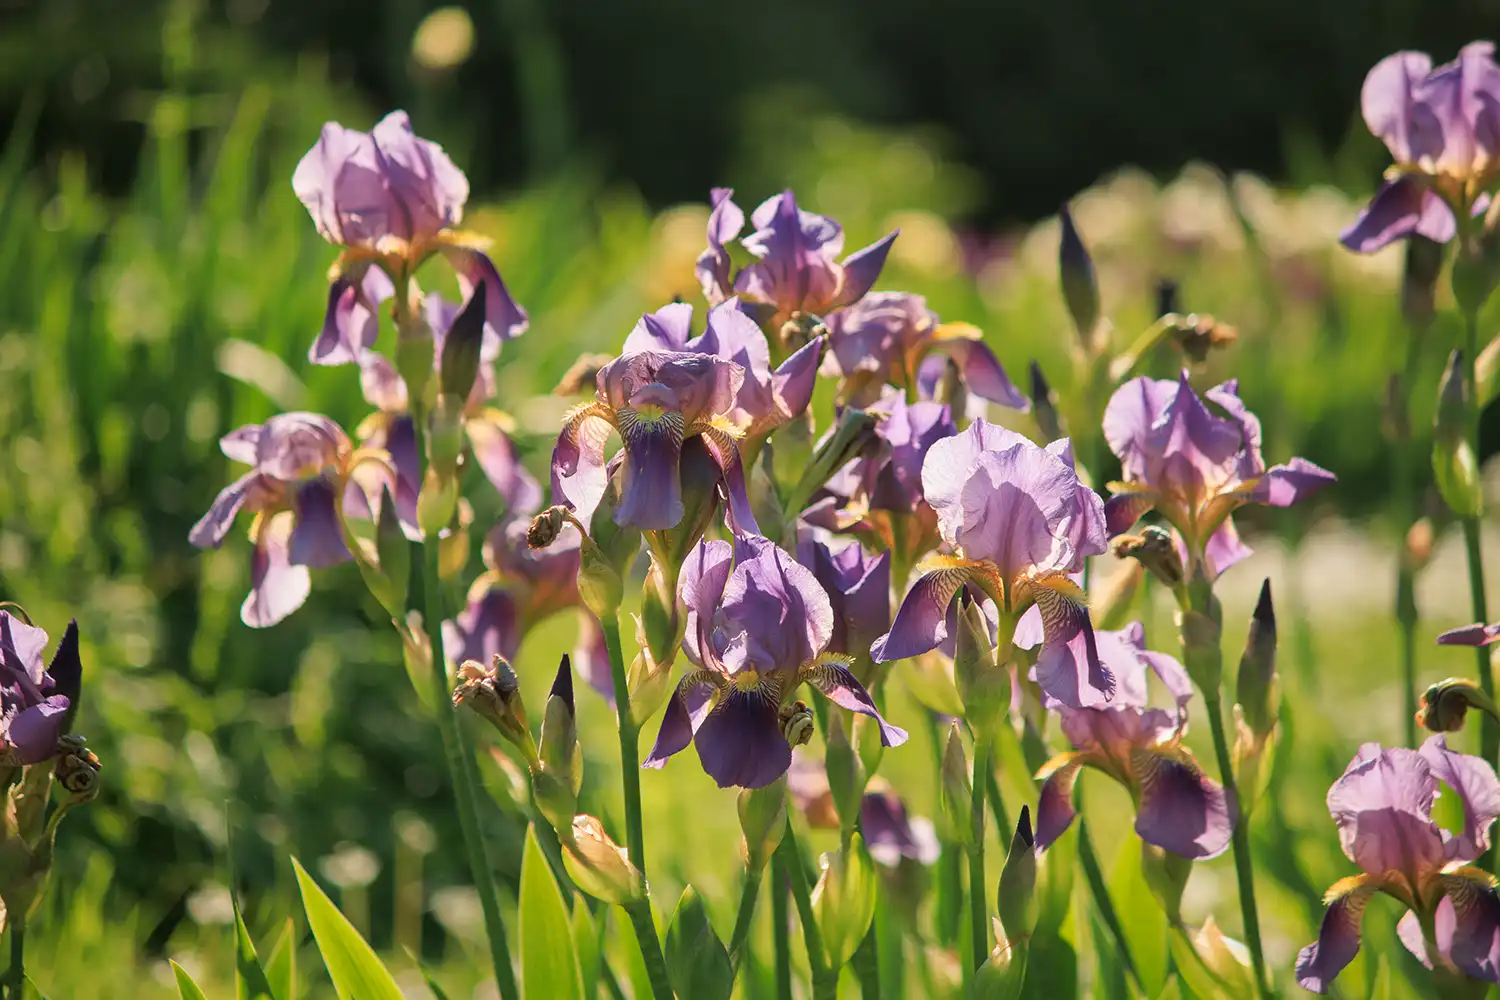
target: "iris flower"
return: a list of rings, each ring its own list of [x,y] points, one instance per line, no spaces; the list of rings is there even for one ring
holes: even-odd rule
[[[827,651],[852,657],[855,665],[869,666],[868,655],[871,644],[889,628],[891,618],[890,597],[890,553],[868,554],[858,542],[845,544],[836,551],[821,540],[807,538],[798,542],[798,561],[811,571],[829,599],[833,617]]]
[[[1434,961],[1479,980],[1500,983],[1500,903],[1495,876],[1469,865],[1490,847],[1490,826],[1500,812],[1500,784],[1491,765],[1483,759],[1449,750],[1442,733],[1429,738],[1419,750],[1382,748],[1378,743],[1365,743],[1327,795],[1327,806],[1338,827],[1341,849],[1364,873],[1338,880],[1325,895],[1326,910],[1317,941],[1301,949],[1295,969],[1300,985],[1321,994],[1359,951],[1363,911],[1374,892],[1385,892],[1408,909],[1397,927],[1400,938],[1430,968]],[[1459,834],[1444,830],[1433,821],[1431,812],[1441,781],[1463,804],[1464,828]],[[1436,956],[1431,955],[1422,927],[1431,927]]]
[[[1108,484],[1113,495],[1105,507],[1110,536],[1123,534],[1150,510],[1156,510],[1178,531],[1190,559],[1201,561],[1211,578],[1220,574],[1252,552],[1239,538],[1230,515],[1248,502],[1286,508],[1336,480],[1332,474],[1301,457],[1268,469],[1261,455],[1261,424],[1238,397],[1236,381],[1226,382],[1208,391],[1202,400],[1192,388],[1185,370],[1177,382],[1140,377],[1123,384],[1110,399],[1104,414],[1103,431],[1108,444],[1122,463],[1122,482]]]
[[[1063,731],[1074,748],[1051,759],[1036,775],[1043,783],[1037,807],[1036,843],[1042,849],[1058,839],[1077,816],[1072,803],[1074,785],[1082,767],[1092,767],[1112,777],[1128,789],[1136,803],[1135,830],[1142,840],[1190,859],[1214,858],[1229,847],[1234,822],[1232,805],[1221,785],[1208,778],[1181,741],[1187,727],[1186,707],[1194,691],[1185,670],[1175,658],[1145,649],[1142,625],[1134,622],[1121,631],[1095,633],[1099,656],[1117,679],[1118,689],[1109,707],[1078,709],[1049,700],[1049,706],[1059,712]],[[1174,700],[1172,709],[1150,708],[1147,680],[1153,672]]]
[[[1429,55],[1409,50],[1383,58],[1367,75],[1361,94],[1362,113],[1371,132],[1386,144],[1395,162],[1369,204],[1340,238],[1347,248],[1367,254],[1414,233],[1442,243],[1455,238],[1459,216],[1485,211],[1491,189],[1500,177],[1500,68],[1495,64],[1493,43],[1481,41],[1464,46],[1456,60],[1434,69]]]
[[[1093,631],[1083,593],[1071,576],[1081,570],[1086,557],[1106,551],[1104,510],[1101,498],[1077,479],[1070,443],[1064,438],[1043,448],[1014,432],[979,419],[961,434],[934,442],[922,465],[923,496],[936,513],[940,535],[956,554],[932,556],[918,568],[923,572],[903,600],[890,632],[876,641],[871,653],[878,663],[916,656],[940,646],[948,637],[948,611],[957,592],[968,585],[988,597],[1011,627],[1033,606],[1041,613],[1044,637],[1036,666],[1038,682],[1053,699],[1071,707],[1098,707],[1110,699],[1115,681],[1094,650]],[[1076,640],[1083,644],[1084,655],[1076,658],[1068,645]]]
[[[71,703],[69,697],[61,692],[61,686],[70,681],[76,687],[78,678],[76,625],[71,625],[58,647],[50,667],[44,666],[43,654],[48,638],[45,630],[30,625],[8,611],[0,610],[0,713],[0,765],[13,767],[38,763],[55,757]]]
[[[905,743],[906,732],[885,722],[867,691],[847,668],[847,657],[825,651],[834,631],[830,601],[812,573],[769,540],[758,536],[739,536],[734,543],[704,540],[690,553],[679,578],[679,596],[688,613],[683,648],[695,668],[682,679],[667,705],[656,742],[645,767],[658,767],[693,742],[704,769],[720,786],[763,787],[785,774],[792,760],[792,746],[807,742],[813,725],[811,709],[794,697],[800,685],[807,682],[836,704],[877,719],[885,747]]]
[[[334,266],[324,327],[309,355],[314,364],[356,363],[376,339],[378,307],[433,254],[442,254],[453,265],[466,301],[474,285],[486,285],[486,334],[505,341],[525,332],[526,314],[513,300],[479,237],[457,231],[470,190],[465,176],[438,144],[417,137],[404,110],[388,114],[367,134],[332,122],[325,124],[318,142],[300,161],[293,175],[293,190],[306,207],[320,233],[329,243],[346,248]]]

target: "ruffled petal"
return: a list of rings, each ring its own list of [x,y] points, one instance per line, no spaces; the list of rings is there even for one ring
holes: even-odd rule
[[[1200,860],[1218,856],[1230,847],[1234,823],[1234,807],[1223,787],[1205,776],[1193,761],[1185,756],[1138,748],[1131,753],[1131,771],[1140,789],[1140,801],[1135,823],[1136,832],[1143,840],[1182,856]]]
[[[614,427],[606,415],[608,411],[600,404],[589,404],[570,414],[565,422],[554,447],[551,463],[552,492],[553,502],[568,506],[583,524],[589,524],[609,484],[609,475],[604,453],[605,445]]]
[[[834,627],[831,603],[813,573],[770,540],[757,536],[741,536],[735,540],[735,564],[725,586],[718,611],[730,636],[743,633],[749,662],[760,670],[796,670],[815,659],[826,647]]]
[[[880,726],[882,745],[888,747],[901,746],[907,739],[907,732],[885,721],[868,692],[846,667],[838,663],[826,662],[809,669],[805,678],[826,697],[841,707],[874,718]]]
[[[1448,786],[1457,794],[1464,810],[1464,830],[1449,842],[1449,858],[1463,862],[1473,861],[1488,850],[1491,842],[1490,829],[1496,818],[1500,816],[1500,780],[1491,764],[1479,757],[1452,751],[1447,747],[1445,734],[1439,733],[1428,738],[1418,752],[1431,769],[1433,776]]]
[[[1360,945],[1362,917],[1368,901],[1376,890],[1368,876],[1354,876],[1337,882],[1325,896],[1326,909],[1317,941],[1303,948],[1297,957],[1296,966],[1297,981],[1303,988],[1316,993],[1326,993],[1334,979],[1357,955]]]
[[[252,555],[251,570],[251,589],[241,607],[241,619],[248,627],[259,628],[275,625],[300,607],[310,593],[310,575],[307,565],[293,565],[289,558],[289,542],[296,518],[291,511],[283,511],[266,520],[261,526]]]
[[[1341,845],[1347,856],[1369,874],[1398,871],[1414,883],[1447,863],[1448,858],[1440,828],[1432,821],[1431,810],[1439,787],[1429,764],[1418,751],[1401,748],[1384,749],[1377,743],[1364,744],[1341,777],[1329,788],[1327,806],[1339,830]]]
[[[711,211],[707,229],[708,247],[697,258],[695,269],[705,296],[710,304],[716,304],[730,297],[733,293],[731,272],[732,262],[725,245],[738,237],[744,225],[744,213],[732,199],[732,188],[716,188],[711,191]]]
[[[733,547],[726,541],[703,539],[688,553],[679,574],[678,595],[687,612],[683,649],[695,664],[705,667],[717,664],[717,653],[712,640],[715,614],[720,605],[733,564]]]
[[[671,303],[651,313],[644,314],[627,336],[621,350],[621,355],[645,351],[666,352],[682,352],[688,350],[687,346],[691,333],[692,305],[687,303]]]

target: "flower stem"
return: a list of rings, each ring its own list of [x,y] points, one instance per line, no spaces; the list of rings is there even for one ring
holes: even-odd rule
[[[789,930],[788,889],[789,876],[779,851],[773,854],[771,861],[771,887],[774,959],[775,993],[777,1000],[792,1000]]]
[[[1468,431],[1476,465],[1480,462],[1480,423],[1481,411],[1476,370],[1479,341],[1477,312],[1465,311],[1466,349],[1464,353],[1465,375],[1469,391],[1466,396]],[[1481,524],[1480,517],[1465,517],[1462,521],[1470,588],[1471,612],[1474,621],[1484,623],[1488,618],[1480,532]],[[1481,718],[1481,756],[1494,764],[1500,751],[1500,724],[1486,713]],[[1488,647],[1476,647],[1476,669],[1481,690],[1493,700],[1495,692]]]
[[[1248,817],[1240,810],[1232,759],[1224,730],[1221,694],[1217,690],[1203,692],[1223,787],[1236,812],[1232,843],[1246,943],[1250,953],[1258,995],[1268,997],[1272,995],[1267,976],[1259,925],[1252,859],[1248,836]]]
[[[990,746],[988,741],[976,740],[974,746],[974,766],[971,801],[972,819],[972,843],[968,846],[970,914],[970,937],[971,951],[966,980],[972,981],[973,975],[988,957],[989,923],[984,853],[986,773],[990,770]]]
[[[614,615],[604,615],[601,621],[608,652],[618,716],[622,779],[629,860],[645,877],[646,871],[639,775],[639,726],[632,716],[618,618]]]
[[[654,1000],[674,1000],[674,994],[671,987],[659,938],[648,898],[624,906],[632,924],[641,952]]]
[[[1101,919],[1114,941],[1115,946],[1127,973],[1136,986],[1141,986],[1139,975],[1116,909],[1109,893],[1108,886],[1094,848],[1086,820],[1080,815],[1078,822],[1078,852],[1081,867],[1096,909]]]
[[[880,1000],[881,994],[880,972],[877,951],[877,932],[873,921],[872,926],[853,956],[852,964],[860,984],[862,1000]]]
[[[750,933],[762,879],[764,866],[746,869],[739,906],[728,950],[732,965],[738,969],[742,951]]]
[[[430,539],[422,548],[425,614],[424,625],[431,645],[433,698],[471,873],[481,904],[498,990],[502,1000],[515,1000],[519,997],[492,868],[489,862],[478,815],[478,776],[467,741],[452,704],[452,691],[444,654],[441,624],[445,618],[438,561],[439,553],[436,539]]]
[[[25,979],[24,964],[24,947],[26,928],[24,920],[19,920],[12,925],[10,936],[10,964],[3,980],[10,985],[10,997],[14,1000],[23,1000]]]
[[[835,1000],[838,970],[829,970],[811,902],[811,891],[793,827],[789,820],[785,835],[777,851],[789,875],[792,893],[798,912],[812,977],[812,1000]]]
[[[1411,388],[1416,379],[1424,330],[1413,324],[1408,336],[1404,369],[1393,381],[1395,395],[1391,401],[1393,429],[1392,491],[1396,499],[1397,528],[1401,532],[1409,532],[1417,516],[1416,487],[1413,471],[1414,448],[1409,428]],[[1395,600],[1395,615],[1400,633],[1402,674],[1404,689],[1404,724],[1405,746],[1417,746],[1417,723],[1416,636],[1418,613],[1415,597],[1415,569],[1406,550],[1406,537],[1398,537],[1398,555]]]

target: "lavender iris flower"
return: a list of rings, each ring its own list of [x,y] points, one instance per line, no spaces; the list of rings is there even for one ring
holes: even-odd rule
[[[922,493],[922,467],[932,444],[958,433],[948,404],[927,401],[908,404],[897,390],[888,390],[881,400],[869,407],[869,412],[881,418],[876,428],[880,446],[848,464],[817,494],[803,516],[808,523],[831,531],[852,533],[874,547],[888,550],[908,567],[941,544],[936,515]]]
[[[70,698],[58,692],[58,679],[43,664],[43,652],[49,637],[44,630],[29,625],[8,611],[0,611],[0,713],[0,764],[14,766],[38,763],[55,756],[70,706]],[[60,643],[54,659],[54,668],[65,658],[70,640],[73,660],[77,654],[76,626],[70,626],[69,632]]]
[[[589,522],[612,478],[603,451],[611,431],[618,431],[623,443],[623,461],[619,479],[620,501],[613,516],[617,524],[646,530],[674,528],[685,513],[680,476],[683,441],[699,435],[721,469],[728,516],[738,531],[756,531],[756,522],[749,506],[736,440],[741,430],[729,421],[747,374],[741,365],[702,353],[643,351],[620,356],[597,372],[595,401],[576,408],[567,417],[552,454],[553,501],[566,505],[585,523]]]
[[[878,776],[871,780],[860,804],[859,830],[873,859],[884,866],[895,868],[905,858],[923,865],[933,865],[939,857],[940,845],[932,822],[925,817],[909,815],[903,800]],[[794,754],[788,777],[787,789],[794,805],[814,828],[837,829],[839,825],[825,766],[803,750]]]
[[[1429,738],[1419,750],[1382,748],[1378,743],[1365,743],[1327,795],[1327,805],[1338,827],[1342,850],[1364,873],[1338,880],[1324,897],[1327,907],[1317,941],[1301,950],[1296,965],[1297,980],[1306,989],[1322,994],[1359,951],[1363,911],[1377,890],[1394,898],[1409,910],[1398,926],[1399,937],[1430,967],[1434,959],[1423,936],[1423,925],[1432,927],[1436,960],[1475,979],[1500,983],[1500,896],[1494,876],[1469,865],[1490,847],[1490,825],[1500,813],[1500,784],[1491,765],[1483,759],[1449,750],[1442,733]],[[1439,828],[1430,815],[1441,781],[1463,803],[1464,827],[1458,834]]]
[[[219,441],[223,453],[233,460],[253,468],[220,492],[209,510],[191,529],[188,540],[199,548],[218,548],[241,510],[256,514],[249,531],[254,547],[251,570],[251,590],[241,608],[241,618],[248,627],[265,627],[276,624],[303,604],[310,591],[310,569],[330,567],[352,559],[344,539],[339,510],[358,517],[370,517],[370,500],[345,471],[353,449],[343,430],[329,418],[315,413],[295,412],[274,416],[262,425],[247,425],[227,434]]]
[[[1488,191],[1500,177],[1500,69],[1493,59],[1494,47],[1491,42],[1474,42],[1464,47],[1456,60],[1434,69],[1428,54],[1404,50],[1385,58],[1368,73],[1361,92],[1362,113],[1371,132],[1386,144],[1395,162],[1370,203],[1340,237],[1345,247],[1368,254],[1414,233],[1445,243],[1456,235],[1459,216],[1485,211],[1489,200]]]
[[[1111,537],[1125,532],[1146,512],[1155,509],[1179,532],[1190,560],[1200,561],[1212,579],[1252,552],[1240,541],[1230,515],[1247,502],[1286,508],[1336,480],[1331,473],[1300,457],[1267,470],[1261,455],[1261,424],[1238,397],[1236,381],[1226,382],[1208,391],[1202,400],[1192,388],[1185,370],[1178,381],[1137,378],[1122,385],[1111,398],[1104,413],[1102,432],[1121,462],[1123,482],[1109,484],[1113,496],[1104,507]],[[1205,399],[1223,413],[1219,416],[1205,405]]]
[[[1118,691],[1107,708],[1077,709],[1049,700],[1048,707],[1059,711],[1062,729],[1074,749],[1051,759],[1036,775],[1043,783],[1037,807],[1036,840],[1039,849],[1052,844],[1068,829],[1076,815],[1072,802],[1074,785],[1082,767],[1093,767],[1125,785],[1136,802],[1135,830],[1142,840],[1187,858],[1208,859],[1224,852],[1230,844],[1234,822],[1232,805],[1221,785],[1208,778],[1182,742],[1187,723],[1186,708],[1194,690],[1184,668],[1172,657],[1145,649],[1142,625],[1134,622],[1121,631],[1095,633],[1099,655],[1117,679]],[[1147,680],[1153,673],[1172,696],[1173,709],[1150,708]]]
[[[930,557],[919,569],[923,571],[901,604],[890,632],[877,641],[871,651],[877,662],[913,657],[938,647],[949,638],[949,607],[961,587],[973,587],[989,598],[1012,625],[1034,606],[1041,614],[1044,637],[1036,667],[1039,684],[1054,700],[1071,707],[1100,707],[1112,696],[1116,683],[1094,649],[1093,631],[1083,593],[1070,575],[1081,570],[1085,558],[1107,550],[1104,511],[1100,497],[1077,479],[1070,443],[1065,439],[1042,448],[1014,432],[979,419],[961,434],[933,443],[922,466],[923,494],[937,515],[941,537],[957,554]],[[1083,656],[1074,656],[1072,644],[1081,644]]]
[[[643,316],[626,339],[621,354],[661,351],[705,354],[741,366],[745,374],[725,419],[740,429],[742,445],[761,440],[772,431],[805,412],[811,400],[824,341],[818,337],[794,353],[773,370],[768,342],[760,327],[741,308],[738,299],[731,298],[710,309],[703,334],[691,337],[692,305],[675,303]]]
[[[830,218],[800,209],[791,190],[767,199],[750,215],[754,231],[741,241],[755,261],[735,274],[727,245],[737,239],[745,223],[743,211],[732,200],[732,189],[718,188],[711,193],[712,211],[708,227],[708,248],[698,258],[696,269],[707,300],[715,305],[735,295],[749,302],[762,304],[774,312],[770,328],[775,329],[796,313],[820,316],[856,302],[870,290],[879,275],[897,231],[838,262],[845,241],[841,225]]]
[[[421,485],[421,470],[407,385],[387,358],[369,349],[360,355],[361,385],[366,401],[379,409],[361,424],[357,433],[363,444],[387,451],[396,472],[395,498],[398,513],[409,534],[417,539],[416,504]],[[463,412],[463,425],[476,463],[512,511],[533,513],[541,503],[541,489],[519,460],[508,432],[512,425],[511,418],[490,404],[495,394],[494,363],[501,350],[501,340],[486,329],[482,337],[479,369]],[[434,374],[440,379],[444,344],[461,307],[429,292],[423,299],[423,311],[434,338]]]
[[[324,125],[319,141],[300,161],[293,175],[293,190],[307,208],[320,233],[328,242],[346,248],[335,268],[323,330],[309,354],[315,364],[355,363],[375,343],[378,305],[394,293],[393,279],[403,283],[433,253],[442,253],[454,267],[466,300],[475,285],[486,284],[486,332],[498,340],[508,340],[525,332],[526,314],[512,299],[491,259],[482,250],[483,241],[457,231],[469,193],[468,181],[439,145],[414,135],[407,113],[395,110],[366,134],[331,122]]]
[[[679,578],[679,596],[688,611],[683,649],[696,668],[683,678],[667,705],[656,742],[645,766],[657,767],[693,742],[704,769],[720,786],[763,787],[787,772],[794,744],[804,743],[811,735],[812,712],[794,697],[802,683],[809,683],[837,705],[871,716],[880,722],[883,746],[904,744],[906,732],[885,722],[867,691],[847,668],[847,657],[825,651],[834,631],[830,601],[812,573],[769,540],[758,536],[739,536],[734,543],[704,540],[690,553]]]
[[[853,657],[856,668],[869,666],[868,652],[875,639],[889,629],[891,617],[890,598],[890,554],[885,552],[870,556],[857,542],[847,544],[835,551],[822,541],[808,538],[798,543],[798,561],[810,570],[829,598],[833,619],[827,651]]]
[[[824,364],[825,374],[841,377],[840,399],[850,405],[865,406],[878,400],[886,383],[901,389],[911,398],[916,398],[921,388],[924,361],[952,359],[970,394],[1009,407],[1025,410],[1030,404],[1010,380],[994,352],[983,342],[981,332],[971,325],[959,323],[942,324],[921,295],[892,292],[868,293],[858,302],[829,316],[828,323],[832,352]]]

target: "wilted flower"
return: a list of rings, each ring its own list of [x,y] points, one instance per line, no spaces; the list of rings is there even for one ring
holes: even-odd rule
[[[859,827],[872,859],[888,867],[896,867],[904,857],[926,866],[935,863],[941,851],[932,821],[924,817],[909,815],[902,799],[880,777],[871,780],[860,802]],[[811,827],[838,830],[839,825],[826,770],[823,765],[804,751],[795,754],[789,771],[787,788],[795,805],[805,816]]]
[[[603,449],[611,431],[618,431],[623,443],[615,523],[644,530],[671,529],[683,519],[685,509],[681,478],[683,442],[690,437],[699,436],[721,469],[729,516],[739,531],[757,530],[749,504],[736,442],[739,430],[729,419],[746,376],[744,367],[706,354],[648,351],[623,355],[598,371],[595,402],[582,405],[569,415],[559,436],[552,457],[553,500],[570,508],[582,522],[589,523],[611,480]]]
[[[1488,200],[1487,191],[1500,176],[1500,69],[1493,60],[1494,44],[1483,41],[1464,46],[1456,60],[1434,69],[1429,55],[1405,50],[1382,59],[1367,75],[1361,94],[1362,113],[1371,132],[1385,143],[1396,162],[1370,203],[1340,238],[1347,248],[1367,254],[1414,233],[1444,243],[1456,236],[1456,217],[1483,210]]]
[[[1070,443],[1065,439],[1043,448],[1014,432],[979,419],[962,434],[933,443],[922,466],[923,495],[937,514],[940,535],[958,554],[931,557],[903,601],[890,631],[871,650],[877,662],[902,659],[935,649],[948,638],[948,610],[959,589],[968,585],[981,591],[1012,626],[1031,607],[1039,608],[1045,636],[1036,666],[1039,683],[1055,700],[1076,707],[1098,706],[1109,699],[1116,683],[1093,650],[1093,631],[1082,589],[1069,577],[1080,570],[1086,557],[1106,551],[1104,504],[1076,475]],[[1083,647],[1076,657],[1069,644]]]
[[[799,209],[791,190],[767,199],[750,215],[754,231],[742,240],[742,245],[756,260],[734,275],[727,245],[737,239],[744,225],[744,214],[732,200],[732,189],[717,188],[711,193],[712,211],[708,227],[708,248],[698,258],[696,270],[708,302],[716,305],[734,295],[775,310],[769,329],[778,329],[796,313],[819,316],[857,301],[869,291],[880,274],[896,232],[838,262],[845,241],[841,225],[830,218]]]
[[[1216,576],[1251,553],[1234,529],[1232,511],[1249,502],[1288,507],[1335,480],[1335,476],[1301,457],[1267,470],[1262,456],[1260,422],[1240,401],[1234,380],[1209,390],[1204,397],[1226,415],[1215,415],[1193,389],[1184,370],[1178,382],[1137,377],[1118,388],[1106,407],[1102,426],[1107,441],[1122,463],[1122,482],[1109,484],[1113,496],[1105,506],[1110,536],[1123,533],[1154,508],[1181,534],[1190,560],[1203,563],[1210,576]]]
[[[7,610],[0,610],[0,716],[0,763],[12,767],[45,761],[56,755],[72,701],[62,689],[66,677],[72,677],[72,698],[77,697],[77,638],[75,625],[70,625],[68,633],[60,643],[51,668],[44,667],[43,652],[49,638],[44,630],[30,625]]]
[[[1230,846],[1235,811],[1222,786],[1207,777],[1181,741],[1187,725],[1186,706],[1192,696],[1192,684],[1185,670],[1173,657],[1145,649],[1142,625],[1134,622],[1121,631],[1095,633],[1099,656],[1117,679],[1118,689],[1109,707],[1078,709],[1049,700],[1049,706],[1060,713],[1062,729],[1075,749],[1052,758],[1036,775],[1044,782],[1038,802],[1036,836],[1038,846],[1044,848],[1061,837],[1076,815],[1072,802],[1073,790],[1081,767],[1094,767],[1126,786],[1136,803],[1135,830],[1142,840],[1182,856],[1197,859],[1216,857]],[[1147,680],[1150,672],[1156,675],[1176,703],[1171,710],[1150,707]]]
[[[324,328],[309,355],[313,362],[323,364],[355,363],[374,342],[378,328],[376,312],[381,302],[405,286],[422,262],[435,253],[442,253],[455,268],[465,300],[478,283],[486,285],[486,335],[504,341],[525,331],[527,315],[513,301],[479,238],[456,231],[469,193],[468,181],[439,145],[415,136],[405,111],[394,111],[365,134],[331,122],[324,125],[319,141],[300,161],[293,176],[293,187],[326,241],[345,248],[334,268]]]
[[[396,473],[395,500],[403,524],[415,534],[417,501],[422,482],[408,386],[392,364],[379,353],[365,350],[359,358],[362,391],[367,402],[379,409],[362,423],[356,432],[364,444],[388,451]],[[508,435],[511,419],[490,404],[495,392],[493,363],[500,353],[501,341],[486,331],[481,341],[479,370],[462,411],[462,425],[477,464],[511,510],[530,514],[541,504],[541,488],[520,462]],[[434,338],[434,373],[441,379],[444,344],[461,307],[431,292],[423,298],[423,311]]]
[[[942,324],[921,295],[891,292],[866,294],[859,302],[829,316],[828,323],[832,351],[824,364],[825,374],[841,377],[840,398],[849,405],[863,406],[878,400],[886,383],[903,390],[909,398],[916,398],[925,380],[928,398],[947,358],[953,360],[968,393],[1002,405],[1025,410],[1028,402],[1012,382],[976,327],[960,323]],[[918,379],[926,370],[927,380]]]
[[[832,631],[827,647],[828,651],[853,657],[856,665],[867,659],[871,643],[889,628],[891,616],[890,603],[890,554],[885,552],[869,556],[858,542],[845,545],[836,552],[823,542],[809,537],[798,543],[798,561],[810,570],[829,598],[833,616]]]
[[[773,371],[767,338],[755,321],[742,311],[738,299],[731,298],[710,309],[703,334],[691,337],[692,305],[675,303],[643,316],[624,342],[622,354],[653,351],[706,354],[742,367],[745,376],[725,417],[739,432],[743,441],[755,442],[807,410],[813,392],[823,341],[819,337],[798,350]]]
[[[1490,825],[1500,813],[1500,783],[1488,761],[1449,750],[1442,734],[1431,736],[1419,750],[1382,748],[1377,742],[1363,745],[1342,776],[1330,788],[1326,803],[1338,827],[1342,850],[1364,873],[1335,882],[1325,896],[1326,910],[1317,941],[1301,950],[1295,967],[1300,985],[1321,994],[1359,951],[1363,911],[1374,892],[1385,892],[1408,909],[1397,928],[1402,941],[1430,966],[1435,959],[1480,981],[1500,982],[1500,900],[1493,875],[1469,865],[1490,847]],[[1463,801],[1464,829],[1456,834],[1439,827],[1430,814],[1441,782]],[[1437,956],[1431,955],[1422,928],[1433,927]]]
[[[347,514],[369,517],[370,501],[351,478],[354,452],[344,431],[329,418],[315,413],[295,412],[274,416],[262,425],[247,425],[227,434],[219,441],[223,453],[232,460],[251,465],[252,469],[220,492],[209,511],[193,526],[188,539],[198,548],[217,548],[242,509],[256,514],[249,531],[254,548],[251,570],[251,591],[241,607],[242,621],[253,628],[274,625],[301,606],[310,592],[310,568],[326,568],[352,559],[342,532],[340,508]]]
[[[739,535],[732,546],[724,541],[702,541],[689,556],[680,576],[679,595],[688,612],[683,649],[697,668],[687,673],[668,702],[657,739],[646,766],[657,767],[693,742],[705,770],[721,786],[761,787],[779,778],[790,767],[792,746],[806,742],[812,731],[812,712],[793,696],[805,681],[839,706],[874,717],[880,723],[883,746],[903,744],[907,733],[884,722],[866,690],[846,667],[847,658],[825,651],[834,630],[830,601],[811,573],[765,537]]]

